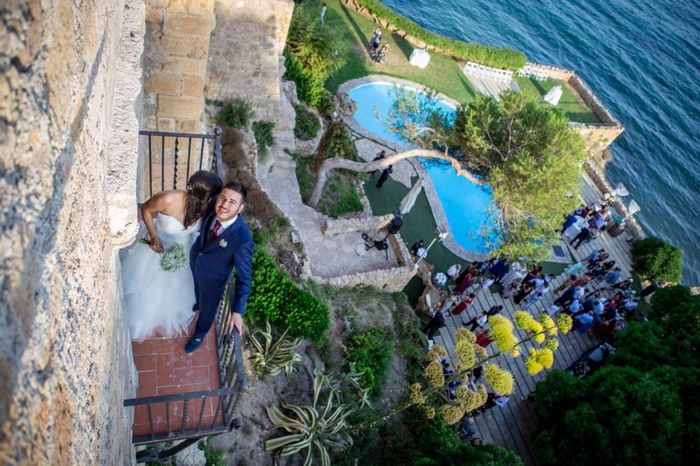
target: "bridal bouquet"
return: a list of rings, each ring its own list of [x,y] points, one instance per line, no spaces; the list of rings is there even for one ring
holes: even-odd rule
[[[187,263],[187,256],[183,247],[180,244],[176,243],[168,248],[161,254],[160,265],[163,271],[170,272],[174,272],[184,267]]]

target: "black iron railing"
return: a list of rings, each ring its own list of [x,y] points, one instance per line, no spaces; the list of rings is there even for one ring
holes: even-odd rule
[[[216,435],[241,427],[241,420],[234,415],[239,398],[248,388],[242,361],[240,336],[236,330],[229,335],[226,330],[232,317],[231,309],[232,303],[233,282],[232,278],[217,313],[215,322],[220,388],[210,390],[128,399],[123,402],[125,407],[145,407],[149,425],[149,432],[133,436],[132,443],[136,445],[153,445],[137,453],[137,462],[160,461],[191,445],[195,441],[203,437]],[[165,413],[165,425],[154,420],[154,411],[163,412],[163,408]],[[213,416],[203,416],[208,402],[216,407]],[[182,442],[162,450],[154,445],[182,440]],[[173,411],[182,413],[176,417],[170,415]],[[205,423],[204,418],[210,418]]]
[[[142,139],[143,149],[145,153],[143,159],[148,172],[148,183],[143,193],[149,197],[155,193],[171,189],[184,189],[191,174],[198,170],[206,169],[218,174],[221,167],[221,129],[216,127],[213,134],[180,133],[157,131],[142,130],[138,132]],[[208,143],[212,144],[211,153],[206,150]]]

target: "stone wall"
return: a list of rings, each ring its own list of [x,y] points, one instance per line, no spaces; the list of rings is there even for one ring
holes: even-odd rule
[[[611,159],[605,149],[625,130],[620,123],[595,95],[582,79],[572,71],[551,66],[528,62],[527,67],[541,72],[552,79],[564,81],[573,89],[591,111],[602,121],[598,124],[570,123],[582,137],[588,152],[596,162],[603,165]]]
[[[143,125],[145,129],[194,133],[200,132],[203,128],[202,120],[204,87],[211,32],[215,25],[214,8],[215,0],[146,0],[146,35],[144,61],[144,104]]]
[[[275,122],[280,127],[280,79],[283,73],[282,51],[285,43],[294,5],[293,0],[217,0],[215,6],[216,26],[211,35],[211,58],[207,72],[207,97],[212,99],[229,100],[240,97],[250,102],[255,112],[255,120],[266,120]],[[278,73],[270,73],[269,69],[277,69]]]
[[[120,276],[116,250],[134,239],[137,224],[135,204],[138,116],[140,112],[140,62],[143,46],[145,8],[142,0],[108,0],[97,2],[66,0],[7,0],[0,10],[0,225],[0,463],[41,465],[106,464],[132,464],[134,455],[130,442],[131,412],[122,407],[123,400],[136,392],[130,345],[120,299]]]

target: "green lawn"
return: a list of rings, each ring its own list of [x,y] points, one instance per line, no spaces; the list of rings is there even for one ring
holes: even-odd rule
[[[412,81],[438,91],[462,103],[470,102],[475,97],[476,93],[456,62],[452,59],[438,53],[431,53],[431,63],[423,70],[409,64],[408,59],[414,47],[400,37],[383,29],[382,42],[390,44],[386,64],[378,64],[371,61],[368,53],[369,41],[373,31],[378,25],[350,10],[337,1],[326,1],[328,9],[325,24],[344,39],[348,49],[344,52],[346,61],[345,65],[327,80],[326,87],[332,92],[336,92],[340,85],[349,80],[373,74],[382,74]],[[317,17],[322,2],[315,0],[308,0],[297,6],[302,13]]]
[[[543,105],[551,106],[543,101],[543,96],[553,87],[557,85],[561,86],[563,93],[560,101],[555,108],[561,111],[569,120],[582,123],[586,123],[597,124],[601,123],[600,119],[587,107],[579,97],[564,81],[549,79],[542,81],[524,77],[516,77],[515,80],[519,86],[523,95],[539,102]]]

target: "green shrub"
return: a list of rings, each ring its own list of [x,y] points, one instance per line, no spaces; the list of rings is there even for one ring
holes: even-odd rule
[[[273,134],[274,126],[275,126],[274,122],[268,121],[257,121],[252,124],[252,129],[256,140],[259,156],[264,157],[268,154],[268,149],[274,145],[275,139]]]
[[[329,75],[344,65],[344,50],[346,46],[341,37],[329,27],[324,27],[317,19],[317,15],[310,15],[304,12],[304,8],[311,8],[304,5],[300,5],[296,7],[287,37],[285,53],[286,78],[294,81],[297,86],[297,93],[300,98],[313,107],[319,106],[326,98],[324,84]]]
[[[319,144],[319,148],[318,153],[314,160],[313,170],[317,171],[325,159],[334,158],[341,158],[356,161],[360,160],[354,143],[351,138],[346,126],[341,120],[333,123],[329,126]]]
[[[638,241],[633,244],[632,251],[633,267],[636,273],[644,279],[651,280],[665,280],[673,282],[677,282],[681,279],[682,273],[682,251],[659,238],[654,237],[650,237]]]
[[[308,110],[302,105],[297,105],[295,108],[296,114],[294,131],[295,137],[301,140],[311,140],[315,138],[321,126],[318,117],[312,112]]]
[[[289,328],[289,335],[293,337],[309,338],[315,340],[321,339],[329,326],[329,308],[325,303],[321,302],[308,292],[300,288],[290,279],[288,275],[280,270],[273,258],[260,248],[256,248],[253,257],[253,280],[247,305],[246,318],[259,324],[269,320],[272,325],[280,329]]]
[[[410,35],[434,47],[440,51],[456,58],[479,63],[489,66],[514,70],[518,69],[525,65],[527,60],[525,55],[519,51],[466,42],[452,39],[429,31],[391,9],[378,0],[357,0],[357,3],[379,18],[383,19],[406,32]]]
[[[348,361],[355,363],[355,369],[358,371],[364,371],[361,381],[365,388],[369,390],[371,394],[376,395],[381,394],[382,386],[391,362],[391,359],[394,348],[392,339],[390,334],[387,330],[375,327],[365,331],[355,331],[349,336],[346,350]]]
[[[229,126],[240,129],[246,127],[254,115],[254,112],[249,102],[241,98],[235,98],[232,103],[227,103],[218,113],[215,118],[216,122],[220,124]]]

